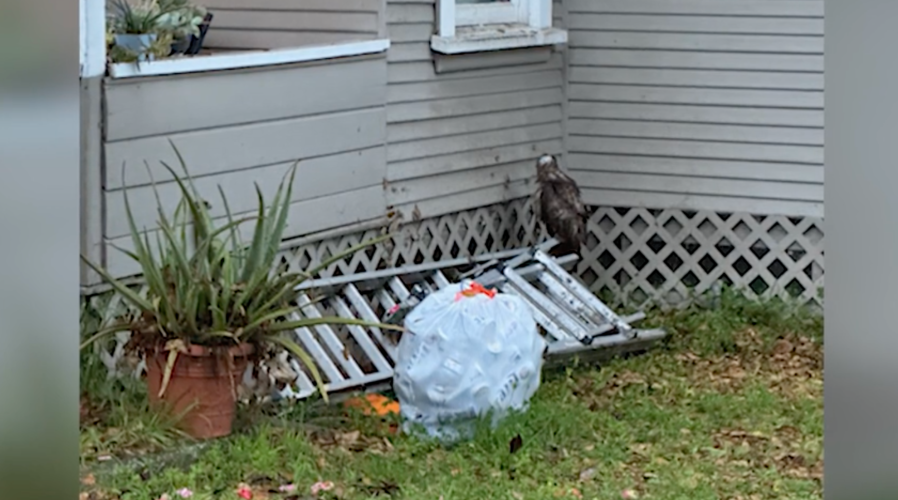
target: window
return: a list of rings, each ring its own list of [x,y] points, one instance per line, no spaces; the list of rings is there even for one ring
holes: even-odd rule
[[[552,0],[438,0],[438,24],[437,33],[431,40],[432,50],[446,54],[453,54],[560,44],[567,42],[567,34],[564,30],[552,28]]]
[[[381,0],[332,1],[322,0],[80,0],[81,34],[81,76],[122,78],[212,71],[277,65],[380,53],[389,49],[390,43],[385,36],[385,25]],[[118,47],[118,40],[134,39],[142,35],[120,35],[145,32],[124,31],[118,35],[107,34],[107,28],[117,24],[124,26],[123,20],[136,18],[123,15],[124,8],[132,8],[140,14],[132,25],[144,26],[147,18],[153,19],[152,38],[144,38],[135,42],[136,50],[147,50],[146,40],[155,40],[153,60],[142,60],[138,63],[116,61],[117,53],[127,50],[125,43]],[[175,12],[160,19],[146,13]],[[131,51],[129,57],[118,60],[131,61],[138,57]],[[198,7],[194,2],[202,3],[207,7]]]

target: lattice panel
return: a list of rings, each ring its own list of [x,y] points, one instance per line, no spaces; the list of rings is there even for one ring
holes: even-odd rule
[[[543,237],[534,219],[528,199],[519,199],[506,204],[499,204],[402,225],[387,244],[376,247],[370,247],[351,258],[333,265],[321,273],[322,277],[336,276],[427,262],[474,256],[534,244]],[[307,269],[353,246],[382,234],[383,230],[372,230],[305,245],[283,252],[282,261],[291,269]]]
[[[823,219],[717,213],[706,211],[660,210],[600,207],[594,209],[589,220],[589,237],[575,272],[594,292],[609,293],[621,303],[640,308],[652,302],[674,305],[688,299],[691,292],[706,292],[721,283],[742,287],[749,296],[795,296],[804,301],[823,306],[818,290],[823,287]],[[534,219],[529,200],[520,200],[405,224],[387,244],[369,248],[325,270],[321,276],[337,276],[425,262],[477,255],[532,245],[546,237]],[[381,234],[382,230],[371,230],[300,246],[283,252],[280,260],[289,268],[306,269],[352,246]],[[123,348],[128,334],[120,334],[116,340],[98,351],[111,376],[128,373],[141,374],[143,362],[125,359]],[[106,295],[85,298],[85,306],[110,319],[123,310],[119,297]],[[246,380],[247,388],[263,391],[268,385],[248,376]]]
[[[319,275],[325,277],[344,275],[444,259],[463,258],[531,245],[542,238],[541,229],[537,228],[528,198],[410,223],[400,226],[393,237],[384,244],[370,247],[322,271]],[[308,244],[285,250],[280,257],[281,264],[292,270],[305,270],[364,241],[379,237],[384,231],[375,229]],[[112,376],[131,374],[137,377],[144,372],[145,364],[142,360],[130,359],[125,355],[124,346],[130,337],[128,333],[119,333],[115,340],[96,350]],[[118,295],[102,294],[83,298],[83,307],[102,318],[105,323],[125,312],[124,304]],[[245,389],[260,393],[265,391],[269,383],[248,374],[244,380]]]
[[[589,220],[589,237],[576,273],[597,292],[608,293],[627,305],[644,306],[651,302],[675,305],[687,300],[691,293],[708,291],[720,283],[740,288],[750,297],[793,297],[822,307],[822,296],[824,259],[822,219],[674,210],[653,210],[638,208],[596,208]]]

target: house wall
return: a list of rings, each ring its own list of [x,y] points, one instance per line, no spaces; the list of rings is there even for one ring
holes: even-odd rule
[[[299,162],[286,238],[382,217],[385,212],[383,181],[386,174],[386,117],[387,67],[384,55],[319,63],[121,80],[105,80],[102,184],[104,260],[111,273],[127,276],[138,271],[132,260],[113,247],[131,248],[123,191],[126,186],[137,228],[155,228],[158,215],[152,182],[156,183],[161,202],[172,210],[179,199],[179,190],[159,161],[181,169],[170,139],[183,157],[198,190],[209,198],[214,216],[226,216],[216,187],[221,185],[232,213],[249,213],[258,205],[252,184],[257,183],[269,201],[291,165]]]
[[[430,217],[530,195],[534,186],[528,181],[534,174],[535,159],[543,152],[558,154],[563,153],[564,53],[547,48],[442,57],[431,53],[429,41],[434,30],[435,4],[433,0],[389,0],[387,4],[387,30],[392,43],[388,53],[388,85],[387,124],[388,136],[387,200],[407,221],[421,217]],[[558,2],[554,6],[556,25],[561,25],[562,6]]]
[[[378,38],[383,29],[384,0],[209,0],[203,4],[214,14],[212,25],[204,42],[204,46],[215,49],[272,49],[361,40],[370,40]]]
[[[569,36],[569,86],[568,161],[590,205],[698,209],[823,217],[824,5],[822,0],[759,0],[731,2],[712,0],[567,0]]]
[[[531,193],[535,158],[543,153],[555,153],[574,173],[591,205],[729,211],[821,217],[823,210],[823,0],[753,0],[749,2],[719,2],[715,0],[567,0],[554,4],[555,25],[570,29],[569,47],[529,49],[447,57],[429,51],[435,16],[434,0],[387,0],[373,32],[392,40],[386,55],[304,64],[168,76],[83,81],[85,131],[83,233],[82,251],[120,277],[138,270],[115,246],[130,247],[122,191],[126,186],[138,226],[153,228],[157,216],[151,178],[157,183],[162,202],[173,208],[179,194],[158,160],[177,166],[170,139],[182,153],[200,191],[209,194],[215,214],[224,215],[215,190],[221,184],[234,212],[247,212],[255,206],[254,182],[270,197],[290,165],[301,158],[287,237],[296,237],[366,221],[378,222],[394,208],[407,222],[518,199]],[[335,0],[320,8],[361,8],[370,0]],[[217,14],[213,33],[223,29]],[[85,285],[97,282],[85,272]]]

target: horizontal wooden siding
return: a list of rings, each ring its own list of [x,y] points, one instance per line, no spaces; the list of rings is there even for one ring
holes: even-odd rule
[[[417,217],[430,217],[526,196],[531,193],[536,158],[543,152],[561,155],[563,151],[563,52],[547,48],[452,56],[451,66],[457,70],[437,73],[429,43],[434,27],[435,5],[433,0],[390,0],[387,5],[387,18],[391,47],[388,52],[388,178],[387,199],[407,221]],[[561,23],[561,5],[555,3],[556,25]]]
[[[233,213],[250,213],[257,205],[254,184],[270,199],[290,166],[300,159],[286,237],[294,237],[384,216],[386,210],[382,183],[386,173],[386,62],[382,56],[336,62],[241,71],[230,71],[106,83],[106,114],[104,187],[106,263],[116,275],[127,275],[137,271],[132,262],[112,245],[129,248],[130,242],[123,192],[126,187],[137,227],[155,229],[157,218],[153,181],[163,204],[172,210],[179,198],[179,191],[160,161],[181,169],[170,140],[183,156],[196,186],[212,205],[213,216],[226,216],[217,188],[221,185]]]
[[[586,199],[592,204],[706,209],[817,216],[823,215],[824,10],[822,0],[566,0],[570,32],[568,161],[584,189]]]

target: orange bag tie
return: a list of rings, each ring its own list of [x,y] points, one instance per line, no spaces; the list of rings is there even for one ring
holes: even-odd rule
[[[487,289],[478,283],[472,282],[469,286],[455,295],[455,301],[459,301],[462,297],[472,297],[476,295],[481,294],[485,295],[492,299],[497,293],[496,289]]]

